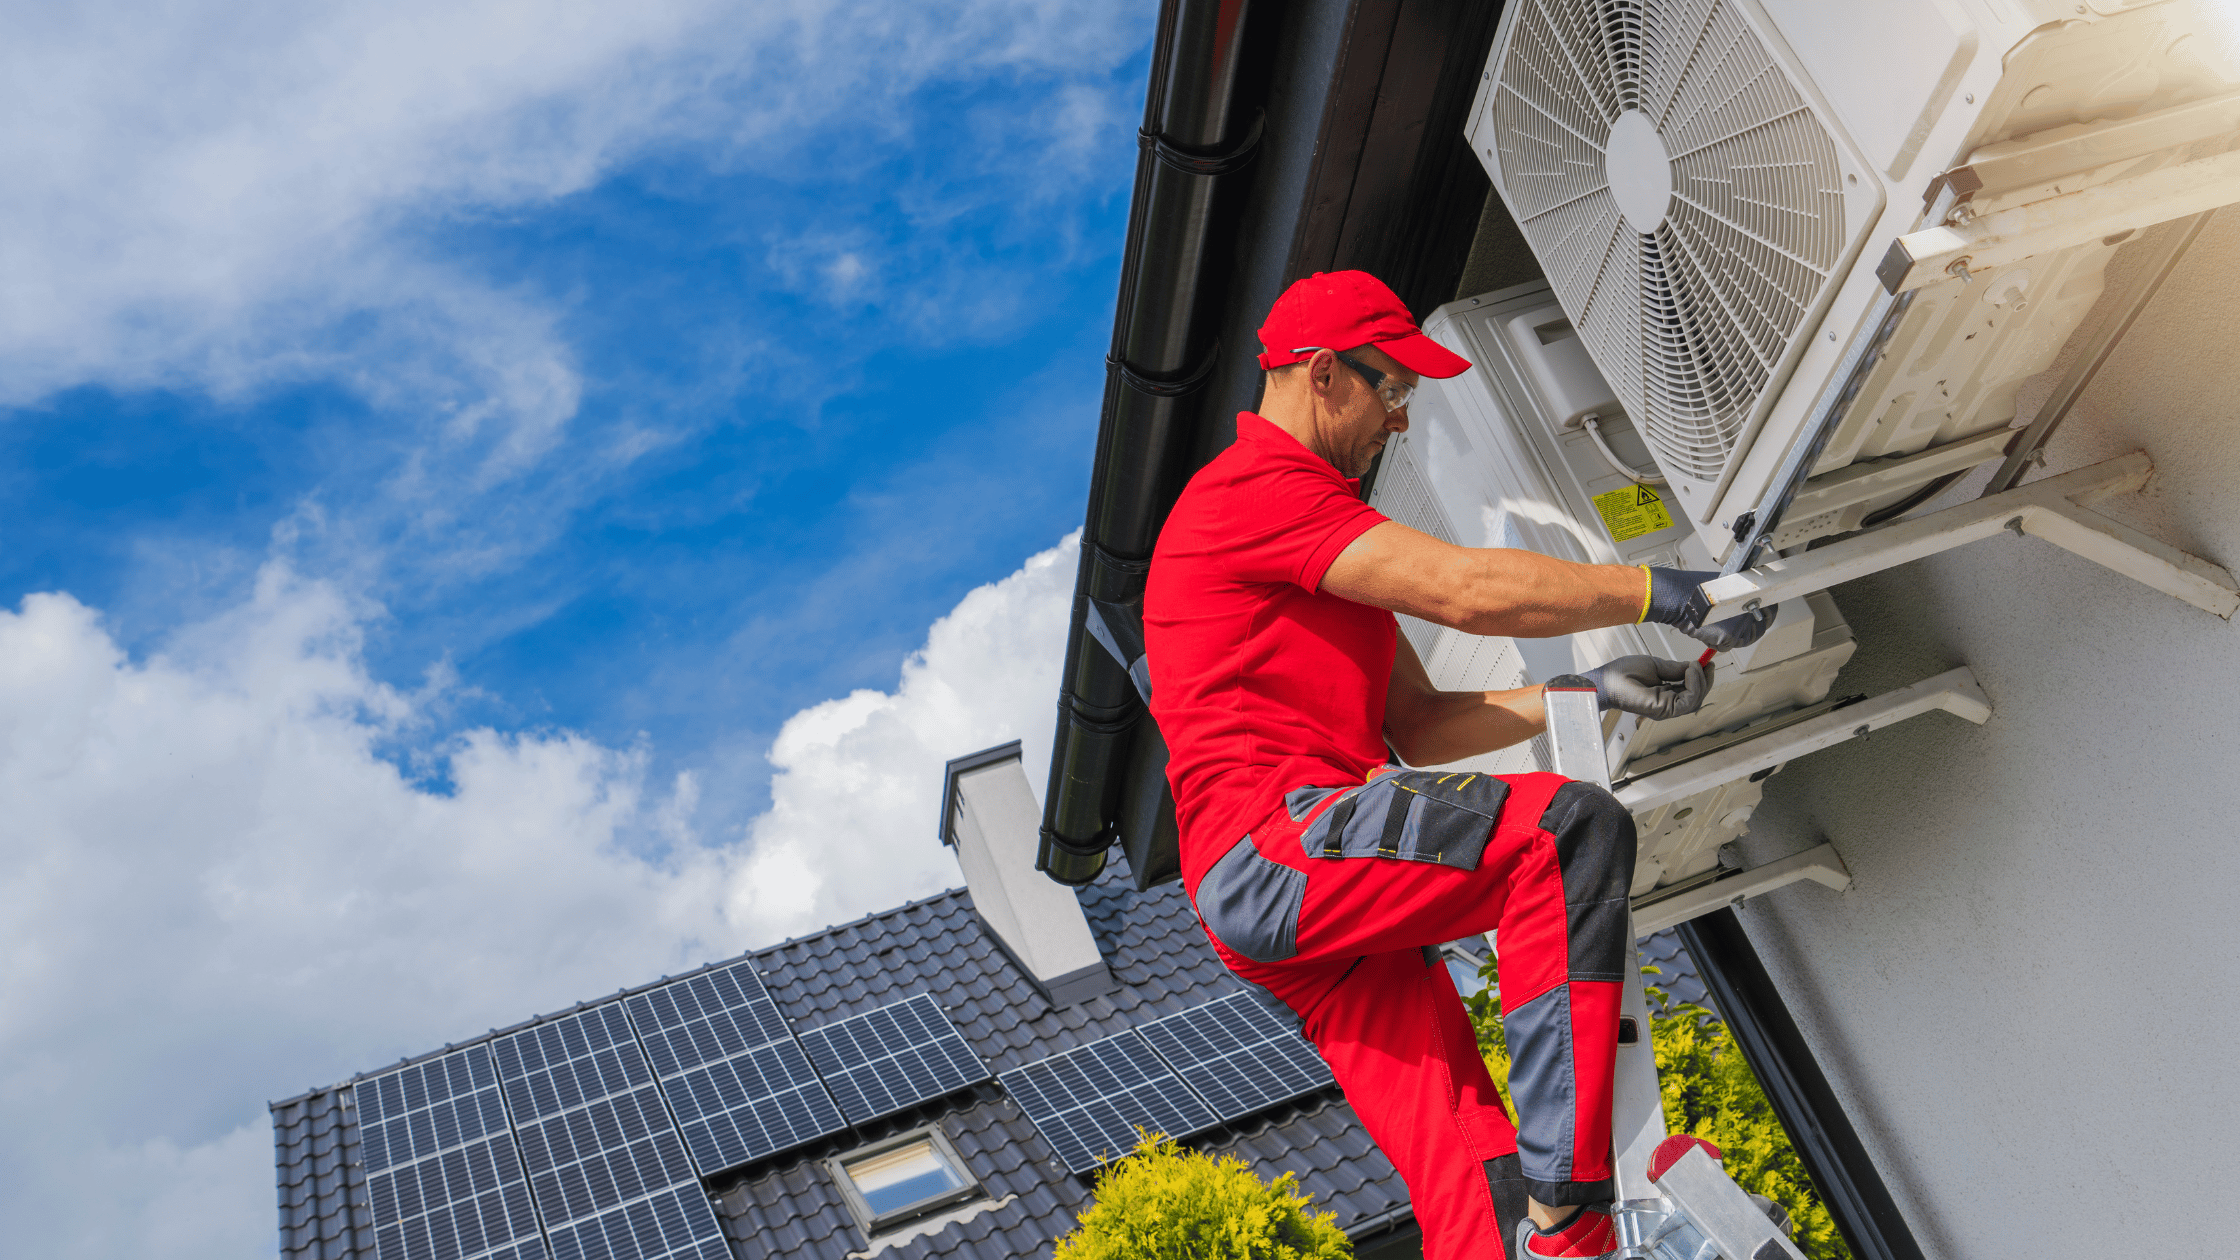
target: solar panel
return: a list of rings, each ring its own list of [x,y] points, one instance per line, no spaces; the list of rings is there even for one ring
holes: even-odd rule
[[[800,1034],[801,1043],[849,1121],[861,1123],[988,1078],[989,1072],[931,995],[922,994]]]
[[[372,1211],[376,1254],[382,1260],[543,1260],[545,1252],[514,1138],[507,1121],[488,1047],[477,1045],[361,1081],[353,1090]]]
[[[723,1234],[620,1003],[610,1003],[497,1039],[492,1053],[511,1111],[531,1189],[557,1260],[730,1260]]]
[[[1137,1029],[1154,1051],[1213,1108],[1222,1120],[1234,1120],[1301,1094],[1331,1086],[1335,1082],[1324,1060],[1297,1032],[1291,1022],[1248,993],[1241,992],[1147,1023]]]
[[[698,1170],[709,1175],[846,1128],[846,1123],[750,963],[742,962],[629,997],[625,1003]]]
[[[999,1079],[1072,1173],[1095,1168],[1100,1156],[1120,1156],[1137,1144],[1137,1125],[1177,1137],[1216,1124],[1217,1118],[1133,1031],[1112,1036],[1000,1075]]]

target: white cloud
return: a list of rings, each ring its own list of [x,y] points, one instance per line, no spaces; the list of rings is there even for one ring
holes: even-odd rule
[[[379,754],[424,736],[430,698],[375,683],[359,661],[360,626],[375,611],[268,567],[252,601],[147,660],[128,660],[88,608],[62,594],[36,595],[0,617],[0,937],[0,1204],[13,1252],[76,1256],[235,1256],[272,1247],[271,1155],[262,1102],[547,1009],[934,891],[958,879],[933,833],[941,759],[1024,735],[1031,765],[1045,764],[1073,569],[1073,539],[969,595],[932,630],[891,693],[864,691],[796,714],[774,744],[773,808],[739,841],[709,844],[689,830],[694,784],[649,787],[644,749],[609,749],[565,732],[517,735],[471,730],[438,749],[449,792],[416,785]]]
[[[480,572],[534,549],[645,442],[574,433],[585,371],[567,322],[575,295],[495,272],[447,233],[458,224],[507,225],[635,166],[766,175],[773,185],[863,167],[866,206],[890,192],[878,162],[954,125],[919,108],[928,85],[1022,81],[1062,85],[1062,120],[1096,117],[1106,71],[1138,46],[1142,17],[1118,6],[1037,0],[964,0],[944,6],[876,0],[638,0],[394,0],[379,4],[219,0],[93,0],[13,7],[0,27],[0,250],[0,406],[30,406],[76,385],[177,390],[236,401],[299,382],[339,383],[373,403],[380,421],[336,444],[314,476],[360,549],[406,553],[422,569]],[[889,249],[872,242],[812,252],[802,273],[850,309],[890,302],[913,336],[1019,319],[974,252],[934,244],[908,252],[915,265],[979,276],[897,283]],[[1053,184],[1045,122],[1026,107],[988,134],[981,204],[1010,204],[1013,190]],[[842,235],[865,209],[840,199],[815,217]],[[716,234],[770,230],[752,205]],[[348,546],[306,560],[321,570],[356,559]],[[1084,144],[1091,133],[1061,120],[1057,146]],[[535,498],[533,510],[509,511],[504,491]],[[697,424],[692,415],[665,415],[654,427]],[[1075,161],[1059,185],[1090,177]]]
[[[1070,614],[1077,534],[1001,582],[978,588],[932,628],[924,647],[907,661],[895,692],[862,691],[803,710],[787,721],[773,744],[772,806],[749,827],[753,860],[795,878],[765,880],[749,877],[734,882],[729,903],[734,915],[750,914],[800,931],[952,886],[958,878],[952,857],[938,845],[939,787],[945,760],[1017,738],[1032,781],[1049,763],[1062,656]]]

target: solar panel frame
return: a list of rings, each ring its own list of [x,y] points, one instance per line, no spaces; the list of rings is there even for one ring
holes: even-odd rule
[[[531,1191],[556,1260],[731,1260],[722,1229],[700,1183],[629,1019],[619,1003],[609,1002],[496,1039],[491,1052],[511,1113]]]
[[[361,1080],[352,1087],[378,1260],[546,1260],[546,1246],[488,1045],[478,1044]]]
[[[645,1049],[659,1087],[673,1112],[694,1165],[702,1175],[711,1175],[846,1129],[848,1123],[750,962],[740,961],[629,996],[623,1003]]]
[[[929,994],[920,994],[798,1034],[809,1059],[848,1120],[859,1124],[988,1079],[991,1070],[960,1034],[939,1003]]]
[[[1297,1031],[1294,1022],[1249,993],[1238,992],[1144,1024],[1136,1030],[1182,1081],[1188,1083],[1223,1121],[1236,1120],[1295,1097],[1336,1084],[1326,1062]]]
[[[1081,1173],[1097,1167],[1100,1155],[1118,1157],[1136,1144],[1138,1125],[1178,1138],[1218,1123],[1218,1117],[1132,1029],[998,1075],[1000,1082],[1071,1172]]]

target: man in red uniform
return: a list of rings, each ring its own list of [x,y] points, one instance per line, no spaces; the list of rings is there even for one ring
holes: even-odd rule
[[[1408,1184],[1429,1260],[1602,1256],[1614,1249],[1609,1113],[1636,836],[1630,817],[1604,789],[1545,773],[1502,777],[1405,769],[1456,761],[1530,738],[1544,728],[1540,690],[1442,693],[1396,628],[1395,611],[1475,634],[1544,637],[1648,619],[1672,623],[1718,648],[1741,646],[1764,631],[1763,614],[1703,626],[1702,572],[1577,564],[1517,550],[1458,548],[1389,520],[1360,500],[1358,480],[1390,435],[1407,429],[1407,400],[1420,376],[1452,377],[1470,365],[1423,335],[1393,293],[1365,272],[1339,272],[1300,280],[1278,300],[1261,332],[1266,386],[1261,412],[1239,415],[1237,442],[1194,476],[1161,531],[1144,601],[1153,713],[1169,746],[1185,887],[1225,964],[1297,1013],[1363,1122]],[[1495,931],[1517,1128],[1509,1123],[1437,945]],[[1591,672],[1604,706],[1661,718],[1694,711],[1708,686],[1701,666],[1630,656]]]

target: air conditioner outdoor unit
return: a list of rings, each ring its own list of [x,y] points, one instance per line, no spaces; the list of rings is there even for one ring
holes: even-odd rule
[[[1702,541],[1664,510],[1658,494],[1615,469],[1587,430],[1565,423],[1592,411],[1615,412],[1611,390],[1595,370],[1548,285],[1538,282],[1440,307],[1423,325],[1429,335],[1472,361],[1473,369],[1449,381],[1423,381],[1410,408],[1411,428],[1386,446],[1369,502],[1402,524],[1464,546],[1521,548],[1582,562],[1709,565]],[[1831,597],[1819,592],[1780,604],[1774,625],[1756,645],[1719,657],[1713,691],[1696,715],[1662,722],[1613,721],[1607,737],[1612,773],[1635,776],[1821,711],[1854,642]],[[1702,645],[1666,626],[1627,625],[1544,641],[1477,636],[1402,616],[1402,630],[1438,686],[1454,691],[1527,686],[1632,653],[1692,661]],[[1744,775],[1636,813],[1641,839],[1634,896],[1718,872],[1720,846],[1740,835],[1762,795],[1761,775]],[[1546,745],[1537,741],[1461,764],[1492,774],[1548,769]],[[1622,460],[1646,461],[1640,441],[1621,417],[1601,434]]]
[[[2131,230],[2090,235],[2091,189],[2195,199],[2169,214],[2123,210],[2142,226],[2233,199],[2231,166],[2213,161],[2232,148],[2240,115],[2229,34],[2218,15],[2172,0],[1515,0],[1504,11],[1466,135],[1551,282],[1554,298],[1670,486],[1674,518],[1694,528],[1715,563],[1733,549],[1736,522],[1777,490],[1793,447],[1814,477],[1768,542],[1775,549],[1850,530],[1944,476],[2003,453],[2019,383],[2046,369],[2101,293],[2105,264]],[[2035,237],[2026,257],[1996,262],[1990,248],[1892,278],[1897,238],[1935,227],[1964,242],[1967,223],[2024,205],[2072,229]],[[1817,413],[1841,416],[1812,460],[1806,432]],[[1847,360],[1869,364],[1847,406],[1826,403],[1850,376]],[[1884,284],[1917,292],[1894,312]]]

